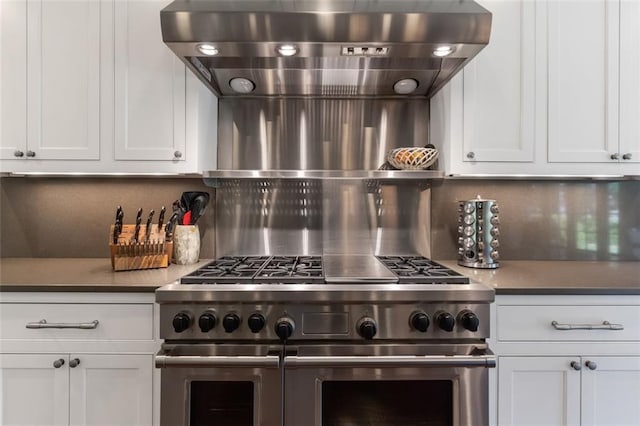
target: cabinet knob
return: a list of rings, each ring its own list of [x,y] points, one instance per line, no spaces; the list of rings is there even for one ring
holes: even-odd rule
[[[60,358],[61,359],[56,360],[53,362],[53,366],[56,368],[59,368],[63,366],[65,362],[64,359]]]
[[[181,156],[183,155],[181,151],[175,151],[174,154],[174,158],[178,159],[183,157]]]
[[[585,364],[585,366],[591,370],[595,370],[597,369],[597,365],[596,362],[592,361],[586,361]]]
[[[14,156],[17,157],[22,157],[24,156],[24,152],[19,150],[15,150],[17,151],[14,151]]]
[[[466,155],[467,158],[470,159],[474,159],[475,157],[475,153],[473,152],[468,152]]]
[[[577,371],[580,371],[581,369],[581,365],[580,363],[576,361],[572,361],[570,364],[571,368],[572,368]]]
[[[623,160],[630,160],[632,159],[632,155],[631,153],[627,153],[622,156]]]
[[[80,364],[80,360],[77,358],[71,359],[69,364],[71,368],[75,368],[76,367]]]
[[[620,156],[619,157],[619,153],[615,153],[610,156],[610,158],[613,160],[619,160]]]
[[[28,150],[26,154],[27,157],[31,157],[32,158],[36,156],[36,153],[30,150]]]

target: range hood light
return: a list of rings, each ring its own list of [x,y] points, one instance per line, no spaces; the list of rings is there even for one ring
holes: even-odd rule
[[[418,82],[414,79],[403,79],[399,80],[394,84],[393,88],[395,93],[403,95],[405,94],[409,94],[415,91],[418,86]]]
[[[298,51],[296,47],[296,46],[289,44],[285,44],[278,47],[278,53],[283,56],[291,56],[295,55]]]
[[[219,52],[217,48],[213,45],[212,44],[202,43],[203,44],[199,44],[196,46],[199,51],[203,54],[207,56],[214,56],[218,54]]]
[[[236,93],[246,94],[252,92],[255,88],[255,84],[251,80],[244,78],[234,78],[229,81],[230,86]]]
[[[440,57],[444,57],[449,55],[454,52],[454,48],[451,46],[440,46],[435,49],[433,53],[436,56]]]

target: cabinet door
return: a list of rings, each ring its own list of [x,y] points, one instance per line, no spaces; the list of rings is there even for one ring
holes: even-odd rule
[[[582,425],[619,425],[640,425],[640,357],[583,357],[582,388]],[[586,366],[587,361],[595,369],[591,369]]]
[[[19,425],[28,426],[50,426],[67,425],[69,420],[69,403],[68,399],[69,385],[68,355],[50,354],[43,355],[37,354],[2,354],[0,358],[0,424],[7,426],[15,426]],[[65,362],[57,368],[53,366],[54,362],[61,359]]]
[[[548,49],[548,153],[550,162],[605,162],[618,161],[611,156],[618,151],[618,88],[619,0],[580,0],[576,1],[547,1]]]
[[[182,161],[186,160],[185,145],[185,78],[186,68],[181,62],[162,41],[159,12],[168,3],[164,0],[145,1],[133,0],[115,1],[115,160],[169,160]]]
[[[640,37],[640,2],[636,0],[622,0],[620,4],[620,113],[620,157],[622,162],[640,162]]]
[[[80,363],[75,367],[70,368],[70,424],[81,426],[103,425],[116,426],[128,426],[132,425],[143,426],[152,424],[152,387],[153,355],[124,355],[72,354],[69,360],[76,360]]]
[[[528,0],[509,1],[499,0],[483,0],[479,2],[492,13],[492,31],[490,43],[464,68],[464,112],[463,161],[495,162],[502,161],[532,162],[534,158],[535,118],[535,2]]]
[[[56,159],[60,160],[99,159],[100,127],[100,48],[101,10],[100,1],[28,0],[28,36],[27,41],[28,63],[28,115],[27,146],[37,159]]]
[[[27,72],[27,50],[26,46],[27,32],[27,5],[26,0],[2,0],[0,4],[0,159],[25,158],[26,150],[26,114],[27,86],[26,82]]]
[[[543,425],[547,426],[560,425],[580,425],[580,372],[571,368],[571,361],[580,362],[579,357],[500,357],[498,373],[498,424],[503,425]]]

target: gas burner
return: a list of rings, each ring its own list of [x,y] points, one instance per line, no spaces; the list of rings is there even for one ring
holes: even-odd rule
[[[324,277],[321,256],[274,256],[259,272],[256,279],[265,282],[298,283],[324,283]]]
[[[469,284],[469,279],[455,271],[448,268],[436,262],[421,256],[376,256],[391,272],[398,276],[400,283],[433,284]]]
[[[223,283],[250,283],[252,279],[264,264],[269,260],[270,256],[244,256],[240,257],[232,256],[225,256],[215,260],[186,276],[181,278],[181,284],[200,284]]]

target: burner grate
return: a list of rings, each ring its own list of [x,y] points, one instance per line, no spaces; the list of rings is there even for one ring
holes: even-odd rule
[[[425,257],[419,256],[376,256],[386,267],[398,277],[400,283],[433,284],[469,284],[469,279],[461,274]]]

